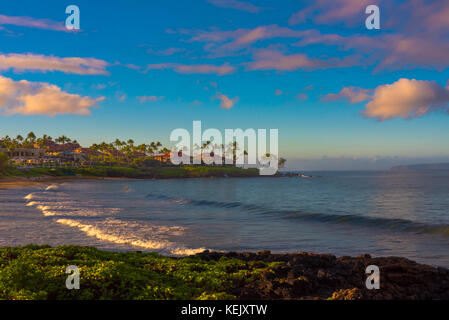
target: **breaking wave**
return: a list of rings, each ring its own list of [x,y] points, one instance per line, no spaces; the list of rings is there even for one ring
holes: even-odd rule
[[[45,188],[45,192],[46,191],[56,190],[59,189],[59,186],[55,184],[52,184],[48,186]]]
[[[27,201],[26,206],[33,207],[41,211],[44,216],[49,217],[53,217],[55,222],[75,228],[83,232],[88,236],[120,245],[127,245],[160,252],[172,255],[181,256],[196,254],[205,250],[205,248],[187,248],[169,240],[168,237],[181,237],[184,233],[185,229],[179,226],[161,226],[153,225],[140,221],[124,221],[116,218],[112,218],[111,215],[115,215],[122,210],[119,208],[106,208],[93,205],[95,208],[75,208],[66,204],[72,201],[59,202],[61,203],[45,201],[37,194],[29,194],[24,197]],[[30,201],[37,197],[41,201]]]
[[[24,197],[24,199],[29,200],[33,199],[33,193],[31,193],[27,195]]]
[[[201,248],[193,249],[181,247],[179,245],[162,238],[168,235],[181,235],[183,231],[183,227],[173,226],[175,227],[157,226],[141,226],[136,222],[127,222],[115,219],[111,220],[107,219],[101,222],[99,226],[83,223],[70,219],[59,219],[55,222],[77,228],[86,233],[88,236],[122,245],[129,245],[146,249],[166,252],[173,255],[192,255],[204,251],[206,248]],[[134,229],[142,229],[140,233],[150,233],[154,238],[161,237],[160,239],[154,240],[139,236],[139,231]]]

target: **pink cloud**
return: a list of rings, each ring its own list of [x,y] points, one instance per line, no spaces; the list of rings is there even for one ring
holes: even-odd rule
[[[449,66],[449,42],[429,36],[411,36],[398,39],[389,38],[391,39],[389,48],[385,52],[385,57],[377,68],[380,69],[387,67],[391,69],[408,68],[418,65],[425,67],[436,68],[441,70]]]
[[[343,36],[336,34],[322,34],[316,30],[309,30],[311,31],[293,45],[298,46],[306,46],[312,44],[336,45],[348,51],[356,50],[367,57],[366,64],[372,64],[379,63],[376,68],[377,71],[383,69],[389,69],[412,68],[417,66],[429,68],[443,69],[449,65],[449,42],[445,41],[434,35],[419,34],[413,35],[406,35],[392,34],[376,36],[353,35],[349,36]]]
[[[0,111],[7,115],[19,114],[24,115],[44,115],[52,117],[59,114],[90,115],[90,108],[94,107],[99,102],[105,99],[102,97],[98,98],[82,97],[82,96],[65,92],[55,85],[39,82],[30,82],[26,80],[16,81],[6,77],[0,76]]]
[[[315,23],[326,24],[331,24],[335,22],[343,22],[347,25],[355,21],[353,20],[362,21],[365,19],[365,9],[368,5],[373,4],[371,0],[335,0],[331,1],[325,0],[315,0],[312,5],[293,14],[289,20],[289,24],[293,25],[305,22],[309,16]]]
[[[0,14],[0,25],[11,25],[28,27],[35,28],[51,30],[58,31],[63,31],[68,32],[63,22],[56,22],[51,20],[45,19],[36,19],[31,17],[21,16],[8,16]]]
[[[449,2],[437,0],[436,1],[422,0],[409,0],[401,6],[398,10],[404,13],[395,23],[403,26],[405,30],[411,30],[414,32],[420,32],[424,30],[431,33],[449,31]]]
[[[153,102],[161,100],[165,97],[163,96],[157,96],[151,95],[153,96],[141,96],[135,97],[142,103],[149,102]]]
[[[239,101],[239,97],[229,98],[227,95],[219,93],[219,94],[215,97],[221,101],[220,106],[222,108],[226,109],[230,109]]]
[[[242,1],[232,0],[206,0],[207,2],[212,4],[218,7],[224,8],[228,8],[253,13],[257,13],[265,9],[265,8],[258,6],[254,5],[251,3]]]
[[[311,59],[304,54],[283,55],[283,54],[277,51],[265,50],[261,50],[256,53],[255,57],[255,61],[247,64],[248,70],[271,70],[292,71],[296,70],[300,68],[316,68],[321,65],[321,66],[325,63],[318,60]]]
[[[355,87],[345,87],[337,94],[329,93],[321,100],[326,101],[334,101],[343,98],[345,98],[349,99],[350,103],[357,103],[362,102],[368,100],[373,97],[371,95],[372,90]]]
[[[268,25],[266,26],[262,26],[242,32],[242,33],[233,43],[235,46],[253,43],[260,40],[275,38],[298,38],[306,35],[310,32],[306,30],[294,30],[289,28],[281,27],[274,25]]]
[[[185,49],[183,48],[178,48],[172,47],[166,49],[157,51],[151,48],[147,50],[147,53],[152,54],[159,56],[168,56],[181,52],[185,51]]]
[[[281,27],[277,25],[267,25],[250,29],[246,28],[241,28],[229,31],[207,30],[185,31],[184,34],[188,34],[193,36],[187,41],[196,42],[204,42],[208,43],[203,47],[207,51],[214,51],[217,53],[229,54],[233,52],[249,46],[258,41],[276,38],[297,38],[305,36],[309,34],[309,30],[294,30],[289,28]]]
[[[307,100],[308,96],[307,95],[302,93],[298,93],[296,96],[296,98],[298,101],[302,101]]]
[[[260,50],[256,52],[254,62],[247,63],[247,70],[267,70],[290,71],[294,71],[300,69],[310,70],[331,68],[338,67],[343,67],[356,64],[356,61],[351,61],[351,59],[342,60],[334,58],[327,60],[323,60],[311,58],[304,54],[299,54],[285,55],[278,51],[272,50]]]
[[[192,30],[194,31],[186,30],[178,30],[177,33],[188,35],[192,37],[187,41],[194,42],[222,42],[234,39],[248,32],[248,29],[244,29],[240,28],[235,30],[228,31],[214,30],[216,29],[210,30]]]
[[[30,53],[26,54],[12,54],[0,55],[0,70],[7,70],[12,69],[19,72],[28,71],[39,71],[43,72],[50,71],[58,71],[83,75],[107,75],[109,74],[105,69],[109,64],[105,61],[93,58],[83,58],[75,57],[63,58],[52,56],[38,55]]]
[[[233,73],[236,69],[233,67],[228,65],[216,66],[217,65],[204,64],[188,65],[173,63],[163,63],[159,64],[151,64],[147,66],[146,71],[151,70],[161,70],[170,69],[178,73],[187,74],[210,74],[225,75]]]

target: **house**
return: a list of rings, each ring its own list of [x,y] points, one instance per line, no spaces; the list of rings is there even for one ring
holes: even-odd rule
[[[46,141],[43,147],[44,148],[49,152],[62,152],[67,151],[72,152],[81,147],[78,143],[72,143],[58,144],[53,141]]]
[[[170,160],[170,153],[160,153],[158,154],[152,154],[149,156],[150,158],[161,162],[162,163],[168,163]]]
[[[29,148],[17,148],[9,150],[5,148],[0,148],[0,152],[4,152],[13,160],[34,160],[39,159],[45,157],[45,150],[43,149]]]

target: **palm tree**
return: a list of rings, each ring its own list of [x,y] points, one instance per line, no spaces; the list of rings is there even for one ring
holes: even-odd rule
[[[287,160],[286,159],[281,157],[282,158],[279,158],[278,162],[278,166],[279,168],[283,168],[284,167]]]
[[[123,147],[123,142],[121,141],[117,138],[114,142],[114,144],[117,149],[117,150],[121,150],[122,145]]]
[[[204,144],[203,142],[202,149],[200,157],[201,155],[201,162],[204,162],[202,161],[203,159],[203,154],[204,150],[210,146],[211,145],[211,141],[210,140],[206,141]],[[210,156],[210,153],[209,154]]]
[[[145,153],[147,149],[147,146],[144,144],[142,144],[138,146],[137,145],[136,150],[142,153]]]
[[[68,142],[72,141],[67,137],[64,135],[63,135],[59,137],[55,140],[57,143],[64,144],[67,142]]]
[[[27,140],[30,142],[34,142],[36,140],[36,136],[33,132],[29,132],[27,136],[27,137],[26,141]]]
[[[202,151],[202,147],[200,147],[196,142],[193,146],[193,152],[192,157],[194,153],[195,155],[198,154],[198,150],[200,154],[200,159],[202,159],[202,154],[201,156]]]
[[[169,149],[165,147],[161,150],[160,151],[161,153],[166,154],[171,152],[170,149]]]
[[[149,146],[151,150],[151,153],[157,153],[160,147],[162,147],[162,145],[160,141],[155,142],[151,142]]]
[[[154,153],[157,148],[155,143],[153,142],[151,142],[149,146],[150,153]]]

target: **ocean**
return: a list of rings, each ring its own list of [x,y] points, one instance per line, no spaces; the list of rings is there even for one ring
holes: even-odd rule
[[[205,250],[295,252],[304,251],[342,255],[370,254],[374,256],[400,256],[431,265],[449,267],[449,171],[396,172],[392,171],[377,172],[308,172],[321,177],[306,178],[288,177],[175,179],[171,180],[103,180],[59,183],[0,191],[0,246],[11,246],[31,244],[48,244],[53,246],[65,244],[89,245],[108,250],[129,250],[152,251],[170,255],[187,255]]]

